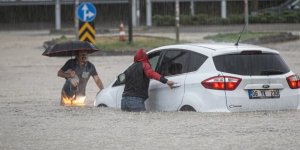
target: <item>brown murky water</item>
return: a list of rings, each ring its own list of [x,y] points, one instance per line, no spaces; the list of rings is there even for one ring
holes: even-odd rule
[[[300,148],[300,111],[251,112],[247,113],[205,113],[183,112],[160,112],[130,113],[111,108],[79,107],[65,107],[59,106],[59,96],[64,80],[55,75],[68,58],[51,58],[40,56],[43,51],[41,46],[43,41],[48,40],[54,37],[42,32],[33,33],[23,32],[16,33],[0,32],[0,48],[1,52],[0,69],[0,150],[15,149],[95,149],[175,149],[234,149],[238,150],[243,149],[292,149],[296,150]],[[90,61],[94,63],[106,87],[115,77],[123,69],[132,61],[132,57],[126,56],[115,56],[113,57],[89,57]],[[299,62],[300,54],[299,50],[300,40],[299,41],[265,45],[269,47],[279,49],[283,56],[294,72],[300,73]],[[91,105],[98,90],[91,78],[87,90],[88,104]]]

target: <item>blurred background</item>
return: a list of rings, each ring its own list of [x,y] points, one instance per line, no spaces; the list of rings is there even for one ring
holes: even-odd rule
[[[61,30],[73,28],[74,24],[76,3],[85,2],[93,2],[97,10],[97,15],[94,21],[96,29],[104,31],[107,29],[118,28],[121,21],[127,26],[129,15],[131,10],[133,27],[148,27],[175,26],[175,0],[92,0],[94,1],[82,0],[0,0],[0,30],[9,30],[38,29]],[[199,26],[244,24],[246,20],[250,24],[290,23],[300,23],[300,0],[179,0],[180,20],[181,26]]]

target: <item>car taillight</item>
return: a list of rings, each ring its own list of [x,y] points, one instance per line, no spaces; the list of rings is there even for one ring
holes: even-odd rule
[[[217,76],[206,79],[200,83],[205,87],[205,88],[217,90],[235,90],[237,86],[238,86],[241,81],[241,79],[239,78],[227,76]]]
[[[300,88],[300,79],[298,75],[293,75],[291,76],[290,76],[286,78],[289,85],[291,89],[296,89]]]

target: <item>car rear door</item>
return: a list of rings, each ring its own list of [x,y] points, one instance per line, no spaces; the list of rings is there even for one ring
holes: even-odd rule
[[[176,84],[173,89],[170,89],[167,84],[163,84],[158,81],[154,80],[150,80],[149,93],[149,97],[147,101],[146,100],[146,105],[147,109],[151,110],[160,111],[177,111],[182,102],[184,93],[184,84],[186,76],[187,64],[186,64],[188,57],[188,52],[184,50],[173,49],[169,49],[164,51],[164,54],[162,59],[160,62],[158,67],[156,68],[159,73],[164,76],[169,80],[174,81]]]
[[[278,54],[272,53],[264,53],[257,51],[249,51],[236,54],[231,54],[214,57],[214,60],[217,70],[222,71],[224,76],[229,76],[239,78],[242,80],[235,90],[226,90],[227,107],[231,111],[250,111],[269,110],[273,110],[296,109],[298,104],[297,99],[298,94],[298,90],[292,89],[288,86],[287,77],[293,74],[283,60]]]

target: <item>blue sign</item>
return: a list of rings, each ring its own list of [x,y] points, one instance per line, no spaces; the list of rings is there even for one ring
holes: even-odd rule
[[[83,2],[77,7],[76,14],[77,12],[77,17],[83,22],[90,22],[94,20],[96,16],[96,9],[94,5],[92,3],[88,2]]]

